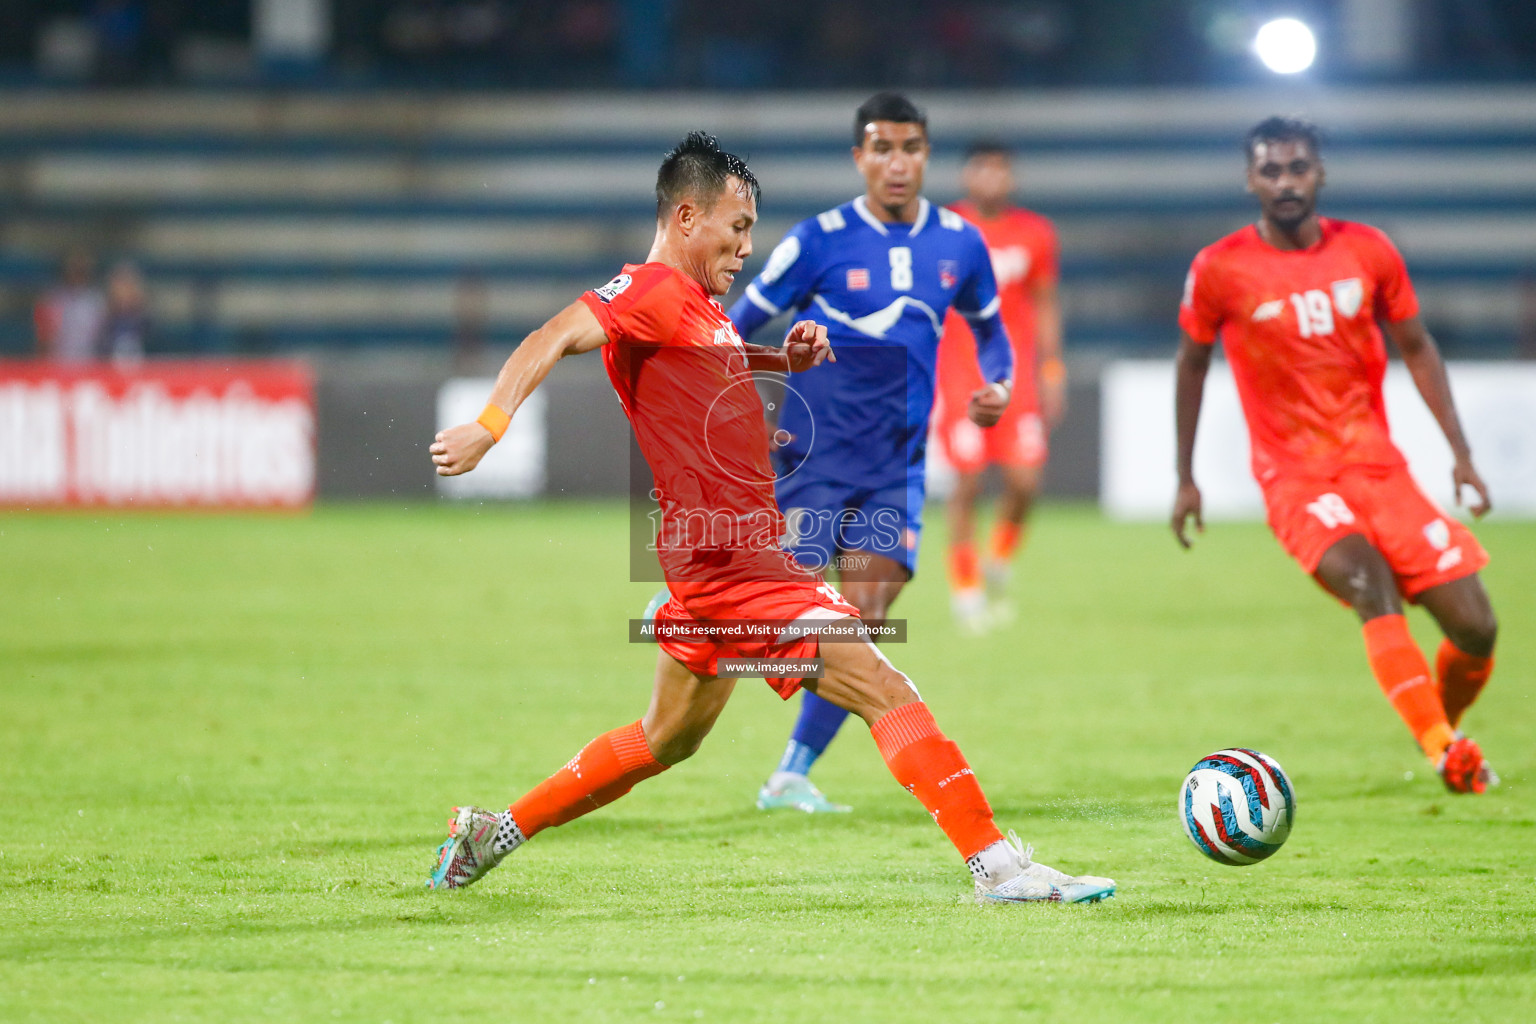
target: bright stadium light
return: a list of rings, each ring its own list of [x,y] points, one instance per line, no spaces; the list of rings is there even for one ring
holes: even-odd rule
[[[1278,74],[1293,74],[1303,71],[1313,64],[1317,48],[1314,34],[1306,24],[1294,18],[1281,18],[1267,22],[1258,30],[1253,43],[1254,51],[1267,68]]]

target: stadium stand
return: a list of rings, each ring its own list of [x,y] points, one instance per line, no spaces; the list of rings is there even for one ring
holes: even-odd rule
[[[127,256],[143,267],[152,300],[151,352],[270,352],[391,343],[442,349],[464,333],[466,294],[472,295],[475,341],[496,352],[649,244],[653,209],[647,188],[657,155],[690,128],[707,127],[750,158],[766,188],[759,256],[791,222],[845,200],[859,184],[846,156],[849,114],[863,94],[613,95],[576,94],[423,96],[397,93],[101,92],[38,89],[9,92],[0,108],[0,353],[32,350],[31,304],[69,245],[87,245],[109,262]],[[1195,249],[1248,218],[1237,137],[1264,113],[1303,111],[1329,129],[1327,212],[1385,226],[1403,247],[1442,345],[1453,356],[1532,354],[1536,341],[1536,88],[1463,87],[1325,91],[1195,90],[918,94],[929,108],[936,146],[928,193],[939,200],[952,196],[960,150],[973,135],[998,135],[1019,147],[1026,201],[1057,220],[1062,235],[1069,339],[1074,348],[1129,353],[1167,350],[1181,278]]]

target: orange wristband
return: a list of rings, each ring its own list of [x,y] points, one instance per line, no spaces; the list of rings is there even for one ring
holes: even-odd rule
[[[1064,383],[1067,375],[1066,368],[1063,361],[1059,358],[1051,358],[1042,362],[1039,367],[1039,375],[1042,382],[1054,386]]]
[[[510,415],[495,405],[488,403],[475,422],[486,428],[497,443],[501,440],[509,426],[511,419]]]

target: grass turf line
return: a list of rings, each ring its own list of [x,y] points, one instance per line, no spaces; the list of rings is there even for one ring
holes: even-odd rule
[[[503,804],[554,769],[595,733],[638,717],[646,703],[655,650],[624,643],[626,625],[655,587],[627,581],[625,513],[615,504],[476,508],[326,507],[299,519],[98,514],[0,517],[0,793],[0,1020],[405,1020],[487,1013],[515,1021],[1039,1019],[1181,1021],[1197,1016],[1283,1021],[1521,1020],[1536,1001],[1536,755],[1532,754],[1536,525],[1493,522],[1478,529],[1495,560],[1484,575],[1504,625],[1495,680],[1466,722],[1506,779],[1489,798],[1453,798],[1441,789],[1370,679],[1354,621],[1293,568],[1261,526],[1218,523],[1186,554],[1157,526],[1109,525],[1087,508],[1045,507],[1016,573],[1017,621],[1008,630],[965,642],[948,622],[940,530],[929,530],[920,576],[896,607],[911,622],[909,643],[890,650],[970,757],[1004,827],[1017,828],[1047,864],[1116,876],[1121,893],[1102,907],[974,908],[960,862],[853,723],[817,769],[820,783],[856,813],[829,819],[756,813],[751,798],[778,755],[794,714],[759,683],[745,680],[700,754],[611,807],[537,839],[475,889],[452,895],[419,890],[452,803]],[[1235,743],[1272,753],[1298,786],[1298,828],[1283,852],[1255,868],[1229,869],[1202,859],[1182,836],[1173,810],[1179,780],[1200,754]],[[1414,611],[1415,634],[1431,650],[1433,627]]]

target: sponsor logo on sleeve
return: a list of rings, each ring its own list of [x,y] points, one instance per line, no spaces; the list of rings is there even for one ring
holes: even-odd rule
[[[1345,317],[1354,317],[1360,310],[1363,300],[1363,285],[1358,277],[1333,282],[1331,287],[1335,309]]]
[[[1195,288],[1195,273],[1192,268],[1187,274],[1185,280],[1181,304],[1186,307],[1192,308]]]
[[[603,303],[609,303],[633,284],[631,275],[625,274],[620,274],[605,285],[593,291]]]

